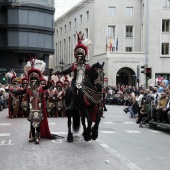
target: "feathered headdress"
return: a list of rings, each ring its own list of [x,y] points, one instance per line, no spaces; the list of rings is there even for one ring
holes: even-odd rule
[[[6,73],[5,76],[6,77],[11,79],[11,83],[13,79],[16,78],[16,74],[13,69],[12,71],[11,69],[11,72]]]
[[[65,80],[64,76],[60,77],[59,75],[58,77],[58,81],[56,83],[56,87],[61,86],[59,87],[63,87],[64,83],[64,78]]]
[[[40,79],[38,80],[47,82],[48,80],[48,76],[42,75]]]
[[[28,83],[28,78],[26,74],[24,73],[20,75],[22,81],[22,85],[24,83]]]
[[[46,63],[44,61],[36,59],[37,58],[31,58],[24,67],[24,71],[27,76],[28,74],[29,81],[31,77],[34,77],[38,79],[42,77],[42,73],[45,71]]]
[[[88,51],[88,49],[92,46],[92,42],[88,39],[84,39],[83,36],[84,38],[84,33],[82,36],[81,33],[77,33],[76,31],[77,36],[77,40],[78,42],[76,46],[75,45],[74,53],[74,57],[77,58],[77,54],[82,53],[83,53],[84,57],[87,55]]]
[[[57,75],[53,75],[52,74],[51,79],[54,84],[56,84],[56,83],[59,79]]]

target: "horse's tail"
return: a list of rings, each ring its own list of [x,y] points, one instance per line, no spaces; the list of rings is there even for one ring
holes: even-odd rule
[[[80,128],[80,116],[79,111],[75,109],[73,115],[73,130],[74,132],[78,132]]]

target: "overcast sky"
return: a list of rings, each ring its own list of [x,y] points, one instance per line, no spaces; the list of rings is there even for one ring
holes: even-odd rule
[[[66,12],[67,11],[72,7],[81,1],[82,0],[55,0],[55,19],[56,19]]]

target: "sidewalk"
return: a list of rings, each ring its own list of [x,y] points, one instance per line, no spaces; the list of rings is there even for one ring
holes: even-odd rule
[[[127,170],[128,168],[119,161],[119,160],[109,153],[95,141],[85,142],[81,136],[82,131],[81,129],[79,134],[74,134],[74,143],[68,143],[66,137],[67,137],[67,118],[48,118],[51,133],[55,133],[66,138],[63,139],[53,140],[45,139],[41,139],[39,145],[35,145],[34,143],[29,143],[28,141],[29,123],[26,118],[21,118],[9,119],[7,116],[7,109],[3,110],[5,111],[0,112],[0,170],[29,170],[33,169],[40,170]]]

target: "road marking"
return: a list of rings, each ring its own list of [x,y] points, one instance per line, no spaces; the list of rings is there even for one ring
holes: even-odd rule
[[[124,157],[124,156],[118,153],[117,151],[110,147],[108,145],[97,139],[96,142],[101,146],[109,153],[113,156],[115,157],[128,167],[132,170],[142,170],[142,169],[132,162]]]
[[[107,146],[109,145],[104,144],[99,144],[103,147],[105,148],[110,146]]]
[[[4,126],[11,125],[10,123],[0,123],[0,126]]]
[[[99,131],[102,133],[108,133],[106,134],[112,133],[116,133],[113,131]]]
[[[154,133],[161,133],[159,131],[153,130],[147,130]]]
[[[123,122],[126,124],[134,124],[134,122]]]
[[[50,122],[49,125],[56,125],[56,123],[52,122]]]
[[[130,133],[142,133],[140,131],[134,130],[125,130],[125,132]]]
[[[10,136],[10,133],[0,133],[0,136]]]
[[[60,135],[64,135],[68,133],[64,132],[52,132],[52,134]]]
[[[11,143],[13,142],[10,140],[6,143],[5,139],[4,141],[3,139],[1,143],[0,141],[0,145],[15,145]]]
[[[108,124],[114,124],[116,123],[110,122],[103,122],[101,123]]]

